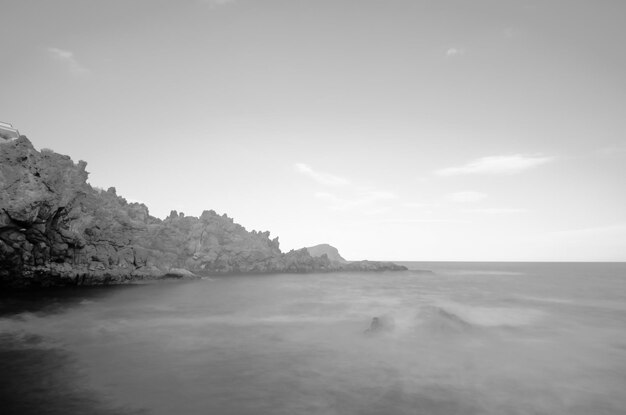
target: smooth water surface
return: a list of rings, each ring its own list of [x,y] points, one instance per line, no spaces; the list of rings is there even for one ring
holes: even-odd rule
[[[93,289],[78,289],[0,298],[0,405],[7,414],[411,414],[624,414],[626,408],[626,264],[409,263],[412,272],[352,273],[223,277],[207,281]],[[373,317],[379,317],[386,327],[377,333],[365,333]]]

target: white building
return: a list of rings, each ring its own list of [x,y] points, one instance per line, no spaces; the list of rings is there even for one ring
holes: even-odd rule
[[[4,142],[8,142],[17,139],[20,135],[18,130],[14,128],[13,127],[12,125],[8,123],[0,122],[0,143]]]

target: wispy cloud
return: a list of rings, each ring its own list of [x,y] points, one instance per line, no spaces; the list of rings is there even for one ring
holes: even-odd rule
[[[326,192],[319,192],[315,194],[315,197],[321,200],[328,202],[330,207],[332,210],[343,211],[352,210],[358,208],[370,207],[379,202],[392,200],[397,198],[397,195],[391,192],[370,190],[368,191],[362,191],[358,192],[352,196],[339,196]],[[367,212],[373,211],[373,209],[369,209]]]
[[[547,163],[553,161],[556,157],[537,155],[528,155],[516,154],[514,155],[505,155],[484,157],[469,162],[460,166],[445,168],[435,171],[435,174],[442,176],[448,176],[472,174],[515,174]]]
[[[315,198],[323,202],[331,211],[355,211],[364,215],[379,215],[388,212],[391,208],[387,202],[397,199],[398,195],[392,192],[356,184],[347,178],[316,170],[304,163],[295,163],[294,167],[297,172],[324,186],[337,188],[337,191],[319,191],[314,194]]]
[[[323,185],[330,186],[344,186],[350,184],[349,180],[345,178],[337,176],[327,173],[317,171],[312,168],[308,165],[303,163],[296,163],[294,166],[297,171],[302,174],[312,179],[318,183]]]
[[[517,208],[480,208],[476,209],[468,209],[464,212],[474,213],[499,215],[504,214],[511,214],[524,213],[529,211],[527,209]]]
[[[462,192],[449,193],[446,197],[449,201],[457,203],[473,203],[478,202],[487,198],[487,194],[475,191],[460,191]]]
[[[60,62],[67,67],[70,72],[75,75],[83,75],[89,73],[89,70],[84,66],[76,59],[75,55],[72,51],[51,47],[50,46],[47,50],[50,55],[56,60]]]
[[[449,58],[457,57],[461,56],[465,54],[465,50],[461,48],[452,47],[448,49],[447,48],[445,55]]]

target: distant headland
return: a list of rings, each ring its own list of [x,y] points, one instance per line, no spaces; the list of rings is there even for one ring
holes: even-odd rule
[[[74,163],[70,157],[45,149],[37,151],[25,136],[0,142],[0,285],[15,287],[49,287],[54,286],[119,284],[166,278],[199,278],[203,276],[244,273],[285,273],[406,270],[405,267],[389,262],[364,261],[348,262],[341,257],[336,248],[326,244],[282,253],[277,238],[271,239],[269,232],[248,231],[228,217],[207,209],[197,218],[174,211],[164,220],[151,216],[145,204],[127,202],[113,187],[105,191],[93,187],[87,183],[86,161]]]

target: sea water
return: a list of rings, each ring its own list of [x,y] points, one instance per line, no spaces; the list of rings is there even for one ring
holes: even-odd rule
[[[409,272],[234,276],[191,282],[103,288],[58,290],[38,293],[4,295],[0,300],[0,411],[4,414],[344,414],[626,414],[626,264],[478,263],[407,263]],[[368,330],[374,317],[380,318],[380,330]]]

